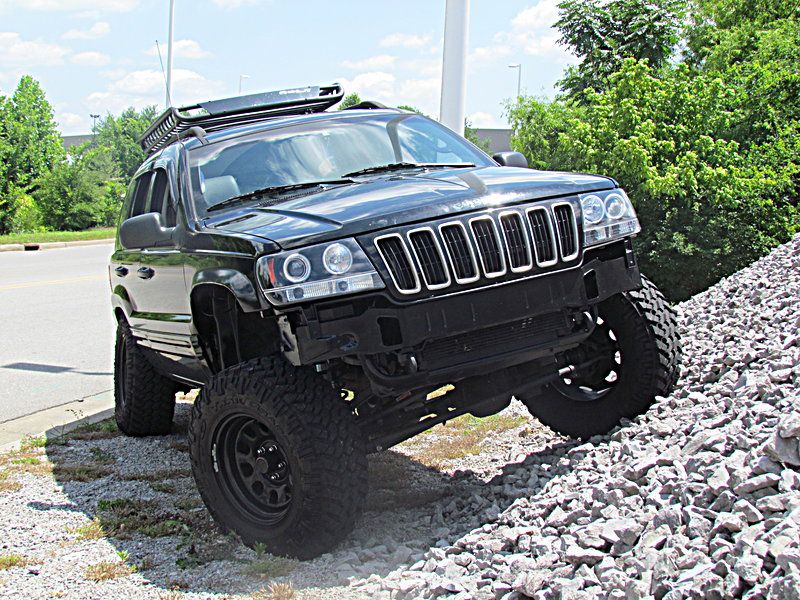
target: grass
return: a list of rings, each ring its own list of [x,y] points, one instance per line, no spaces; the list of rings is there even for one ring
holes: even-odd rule
[[[60,481],[70,481],[87,482],[96,480],[111,475],[112,471],[107,466],[84,465],[56,465],[53,469],[53,475]]]
[[[0,244],[12,244],[33,243],[77,241],[86,240],[109,239],[114,238],[116,234],[116,228],[113,227],[109,228],[98,228],[82,231],[61,231],[34,233],[21,233],[0,235]]]
[[[66,435],[67,438],[73,440],[84,440],[88,441],[118,437],[121,433],[113,419],[108,419],[103,421],[83,426],[74,430]]]
[[[97,447],[90,448],[90,453],[94,462],[100,465],[107,465],[115,463],[116,459],[107,451]]]
[[[0,555],[0,571],[9,569],[15,567],[20,567],[28,565],[28,560],[24,557],[18,554],[10,553]]]
[[[480,418],[467,414],[457,418],[442,426],[429,431],[427,436],[423,438],[428,442],[425,446],[414,452],[415,458],[426,465],[440,470],[447,461],[481,453],[482,443],[494,433],[515,428],[525,423],[527,419],[522,416],[511,416],[500,414]]]
[[[295,591],[291,584],[280,582],[271,582],[263,589],[256,592],[251,595],[252,600],[291,600],[295,598]]]
[[[68,532],[76,534],[79,540],[98,540],[104,538],[106,534],[99,519],[96,516],[91,522],[77,527],[68,529]]]
[[[155,538],[181,534],[188,530],[188,525],[176,515],[159,513],[157,504],[153,501],[133,500],[125,498],[98,501],[97,508],[98,513],[96,518],[102,530],[108,535],[122,538],[127,537],[134,533],[139,533],[148,537]]]
[[[297,567],[298,561],[282,557],[265,555],[251,562],[244,567],[243,572],[247,575],[271,579],[272,578],[284,576],[289,574]]]
[[[87,580],[98,582],[114,579],[132,574],[132,568],[126,564],[119,562],[103,561],[89,566],[85,569],[84,574]]]
[[[161,469],[147,472],[135,473],[130,473],[122,475],[122,480],[133,481],[162,482],[166,480],[174,479],[184,477],[190,477],[192,474],[190,469],[186,468],[170,468],[166,469]]]

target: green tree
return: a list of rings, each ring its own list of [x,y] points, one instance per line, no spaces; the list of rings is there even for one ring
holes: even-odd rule
[[[59,163],[37,180],[33,197],[39,210],[44,227],[55,230],[80,230],[98,226],[109,226],[115,223],[125,192],[125,185],[115,179],[113,175],[117,167],[114,163],[107,148],[85,145],[70,154],[69,159]]]
[[[353,92],[348,94],[343,98],[338,107],[338,110],[343,110],[352,106],[354,106],[362,102],[362,100],[357,92]]]
[[[580,60],[580,64],[568,68],[560,85],[570,99],[579,99],[586,89],[602,90],[609,76],[619,69],[624,58],[647,59],[652,67],[658,68],[669,59],[678,41],[685,7],[685,0],[666,0],[656,3],[646,0],[563,0],[559,4],[560,17],[555,25],[561,33],[560,43],[570,49]]]
[[[148,106],[139,111],[131,107],[122,112],[119,116],[108,114],[97,126],[96,144],[110,150],[111,156],[118,166],[119,176],[126,181],[132,178],[146,156],[138,141],[145,131],[152,123],[158,115],[158,109],[154,106]]]
[[[624,62],[619,72],[610,76],[606,92],[586,91],[584,107],[545,103],[531,99],[510,108],[509,114],[514,133],[511,146],[527,155],[531,164],[541,168],[599,173],[614,176],[631,195],[642,223],[642,232],[636,240],[642,269],[674,299],[684,299],[761,256],[800,228],[796,203],[800,155],[799,126],[796,122],[774,131],[763,143],[744,143],[732,138],[754,91],[732,85],[718,74],[695,74],[686,66],[659,72],[633,59]]]
[[[3,165],[0,180],[0,232],[8,231],[16,205],[17,199],[30,192],[37,178],[46,173],[66,155],[53,116],[53,110],[38,82],[27,74],[21,78],[14,94],[0,104],[0,153]]]

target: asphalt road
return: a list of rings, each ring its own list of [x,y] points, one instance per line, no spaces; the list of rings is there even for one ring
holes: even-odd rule
[[[110,308],[107,263],[113,248],[111,243],[31,252],[0,252],[0,423],[112,389],[113,363],[114,322]]]

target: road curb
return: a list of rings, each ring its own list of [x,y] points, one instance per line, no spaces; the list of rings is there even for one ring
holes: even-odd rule
[[[65,242],[53,242],[6,244],[0,244],[0,252],[21,251],[34,251],[50,249],[61,248],[76,246],[88,246],[106,244],[115,242],[113,238],[105,238],[94,240],[81,240]]]
[[[18,449],[22,440],[27,437],[36,437],[44,435],[49,439],[57,438],[79,427],[101,421],[113,415],[114,405],[113,391],[109,390],[59,406],[49,408],[29,415],[10,420],[0,424],[0,454]]]

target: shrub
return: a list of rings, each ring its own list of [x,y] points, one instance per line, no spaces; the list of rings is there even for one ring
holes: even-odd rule
[[[694,74],[684,65],[656,72],[644,62],[627,59],[619,72],[610,77],[608,90],[601,92],[587,91],[582,108],[560,103],[549,104],[531,99],[509,109],[513,148],[526,154],[531,164],[542,168],[599,173],[615,177],[628,192],[636,206],[643,229],[636,243],[642,268],[674,301],[687,298],[766,253],[772,246],[785,241],[798,229],[797,194],[798,157],[800,153],[797,123],[790,123],[753,142],[740,134],[752,91],[739,85],[733,74]]]

